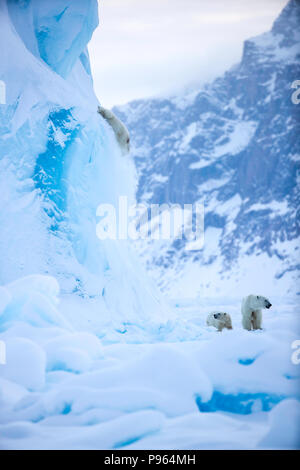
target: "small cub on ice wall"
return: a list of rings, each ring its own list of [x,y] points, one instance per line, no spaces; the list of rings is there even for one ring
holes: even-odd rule
[[[112,128],[115,134],[118,143],[122,151],[122,154],[125,155],[130,152],[130,138],[129,133],[125,125],[116,117],[112,111],[106,109],[101,106],[98,106],[98,112],[108,123]]]
[[[224,312],[213,312],[208,315],[207,320],[207,325],[209,326],[213,326],[219,330],[217,331],[221,331],[225,328],[230,329],[232,329],[232,323],[230,315]]]
[[[262,309],[266,308],[269,309],[272,305],[267,298],[257,295],[249,295],[242,300],[241,312],[242,314],[242,325],[244,329],[249,330],[253,329],[254,330],[258,329],[262,329]]]

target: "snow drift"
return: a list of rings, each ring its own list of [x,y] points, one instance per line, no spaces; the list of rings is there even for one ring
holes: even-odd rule
[[[111,130],[97,113],[98,100],[94,95],[86,46],[97,23],[97,4],[95,0],[14,1],[0,2],[0,36],[5,48],[1,48],[0,77],[7,85],[7,103],[0,106],[0,188],[0,340],[6,347],[7,364],[0,364],[0,448],[5,449],[224,448],[299,448],[299,367],[291,362],[291,343],[300,336],[295,311],[288,304],[283,312],[273,311],[265,317],[266,330],[250,334],[241,329],[239,305],[230,305],[235,330],[220,335],[204,325],[208,305],[178,305],[170,312],[143,272],[126,242],[111,241],[101,242],[96,237],[96,208],[102,202],[115,204],[120,194],[133,197],[135,181],[133,163],[121,156]]]
[[[197,309],[183,319],[182,311],[158,333],[155,329],[147,336],[135,325],[127,326],[127,330],[112,333],[110,328],[101,340],[93,332],[81,331],[76,327],[76,317],[72,311],[73,324],[67,321],[59,303],[59,290],[55,279],[45,276],[29,276],[2,287],[6,301],[0,307],[0,340],[5,342],[7,351],[7,365],[0,365],[0,449],[33,449],[169,448],[299,448],[300,378],[299,367],[291,362],[291,345],[298,333],[294,312],[286,312],[282,328],[282,318],[274,316],[267,319],[267,331],[249,333],[241,328],[238,315],[233,315],[234,330],[220,333],[205,325],[205,314]],[[284,438],[280,437],[282,424],[285,430]]]

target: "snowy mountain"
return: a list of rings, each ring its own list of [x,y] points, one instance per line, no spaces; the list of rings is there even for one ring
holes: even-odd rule
[[[245,41],[241,61],[222,76],[199,90],[175,97],[134,101],[116,109],[116,113],[127,123],[133,143],[133,152],[139,175],[137,197],[140,202],[179,204],[202,202],[205,208],[205,236],[204,249],[197,251],[186,251],[186,240],[167,242],[139,242],[139,248],[147,267],[159,284],[173,296],[204,297],[219,294],[235,295],[262,290],[270,295],[296,294],[299,290],[297,283],[300,261],[298,246],[299,226],[298,209],[299,205],[300,117],[300,105],[293,104],[291,98],[293,91],[291,84],[300,77],[300,0],[291,0],[274,23],[271,31]]]

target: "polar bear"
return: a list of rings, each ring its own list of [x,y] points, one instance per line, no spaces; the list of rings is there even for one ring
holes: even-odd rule
[[[116,117],[112,111],[108,110],[101,106],[98,106],[97,112],[105,119],[112,128],[115,134],[118,143],[124,156],[130,152],[130,138],[129,133],[127,129],[123,123]]]
[[[210,326],[214,326],[218,331],[222,331],[224,328],[231,329],[232,329],[232,323],[231,318],[229,314],[224,312],[213,312],[208,315],[207,320],[207,325]]]
[[[242,325],[244,329],[249,330],[254,329],[252,330],[262,329],[262,311],[261,309],[265,308],[269,309],[272,305],[268,299],[262,296],[258,295],[248,295],[247,297],[243,298],[242,303],[241,309],[242,317]]]

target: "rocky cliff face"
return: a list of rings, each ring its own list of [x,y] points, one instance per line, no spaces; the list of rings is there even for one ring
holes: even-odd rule
[[[115,110],[130,129],[133,142],[133,152],[139,174],[138,200],[150,203],[189,203],[202,202],[205,206],[205,249],[195,252],[186,252],[184,240],[158,244],[154,242],[141,245],[145,261],[161,285],[176,294],[205,295],[225,290],[229,293],[240,289],[259,288],[263,282],[266,290],[281,294],[297,292],[296,278],[300,263],[297,242],[299,231],[297,214],[299,205],[300,106],[292,103],[292,82],[300,77],[300,0],[291,0],[274,23],[271,31],[246,41],[241,62],[215,81],[199,90],[167,99],[138,100]]]

